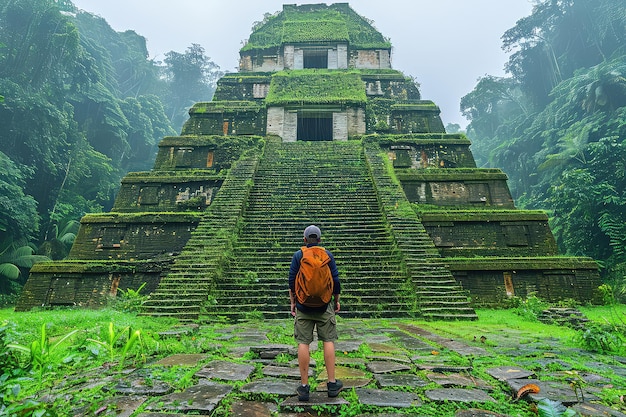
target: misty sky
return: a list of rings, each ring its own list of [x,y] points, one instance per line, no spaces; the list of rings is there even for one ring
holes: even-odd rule
[[[517,20],[532,12],[532,0],[355,0],[348,3],[360,15],[374,21],[374,25],[382,34],[390,39],[393,47],[392,67],[418,80],[423,99],[433,100],[440,108],[444,124],[457,123],[464,127],[468,123],[459,112],[460,99],[472,90],[478,78],[487,74],[501,76],[508,57],[501,48],[501,36],[508,29],[514,26]],[[133,30],[146,38],[151,58],[162,61],[165,53],[172,50],[182,52],[193,43],[201,44],[209,57],[225,71],[236,72],[238,65],[239,51],[243,41],[249,37],[253,23],[262,20],[265,12],[273,13],[282,9],[283,4],[324,3],[320,1],[299,2],[270,0],[72,0],[77,7],[103,17],[116,31]]]

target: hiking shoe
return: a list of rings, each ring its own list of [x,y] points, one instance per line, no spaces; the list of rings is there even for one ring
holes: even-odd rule
[[[342,389],[343,388],[343,384],[340,380],[336,380],[336,382],[327,382],[328,396],[329,397],[337,397],[339,393]]]
[[[306,402],[304,401],[309,401],[310,386],[308,384],[306,385],[299,385],[296,391],[297,391],[298,396],[298,400],[301,401]]]

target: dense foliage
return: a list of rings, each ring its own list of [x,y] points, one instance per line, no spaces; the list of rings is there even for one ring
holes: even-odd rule
[[[69,226],[73,227],[84,213],[110,209],[123,175],[129,171],[146,170],[152,167],[160,138],[179,132],[185,119],[181,117],[194,102],[211,98],[219,71],[199,45],[193,45],[184,53],[169,52],[163,64],[149,59],[145,38],[132,31],[116,32],[101,18],[77,9],[69,0],[0,0],[0,161],[0,295],[11,291],[13,285],[6,280],[15,277],[15,267],[33,263],[20,261],[13,254],[25,254],[20,248],[31,248],[31,256],[36,249],[55,259],[66,255],[68,238],[75,232],[60,233]]]
[[[519,206],[529,208],[543,208],[551,211],[553,229],[562,250],[570,254],[590,256],[605,262],[609,272],[624,269],[620,265],[626,263],[626,242],[624,221],[626,213],[626,4],[621,0],[544,0],[536,3],[531,15],[520,20],[502,36],[504,48],[511,53],[507,66],[510,77],[486,76],[480,79],[474,90],[462,98],[461,109],[470,120],[468,131],[478,163],[500,167],[509,174],[511,188]]]

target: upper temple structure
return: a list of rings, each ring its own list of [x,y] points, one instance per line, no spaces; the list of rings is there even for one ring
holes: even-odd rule
[[[346,3],[330,4],[290,5],[256,25],[240,53],[239,71],[220,78],[213,100],[194,104],[180,136],[163,138],[152,171],[130,173],[124,178],[112,212],[85,215],[68,260],[34,265],[16,309],[63,306],[101,307],[121,290],[136,289],[149,296],[142,309],[143,314],[178,317],[181,321],[255,317],[288,318],[290,313],[287,278],[292,253],[302,245],[302,230],[311,223],[321,227],[324,246],[334,252],[342,280],[342,315],[350,317],[407,317],[475,320],[477,306],[504,306],[509,298],[535,295],[548,301],[570,299],[591,302],[600,282],[597,263],[589,258],[560,256],[544,211],[516,209],[503,171],[476,167],[468,140],[463,134],[446,134],[436,103],[422,99],[413,79],[391,68],[391,42]]]

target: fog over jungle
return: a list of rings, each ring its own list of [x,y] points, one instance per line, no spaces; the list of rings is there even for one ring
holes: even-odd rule
[[[444,124],[455,123],[465,126],[467,122],[459,110],[460,99],[474,88],[479,77],[486,75],[504,75],[503,68],[508,56],[501,48],[501,36],[508,29],[514,26],[517,20],[531,13],[533,2],[529,0],[440,0],[436,1],[414,0],[354,0],[348,4],[363,17],[374,21],[374,26],[393,43],[392,66],[419,81],[423,99],[433,100],[441,108]],[[101,16],[117,31],[133,30],[146,38],[151,57],[160,61],[168,51],[182,52],[193,43],[201,44],[209,57],[225,71],[237,71],[238,53],[244,40],[248,38],[253,24],[263,19],[265,13],[273,13],[282,10],[282,5],[291,1],[265,0],[198,1],[194,0],[73,0],[77,7]],[[317,3],[310,1],[296,4]]]

